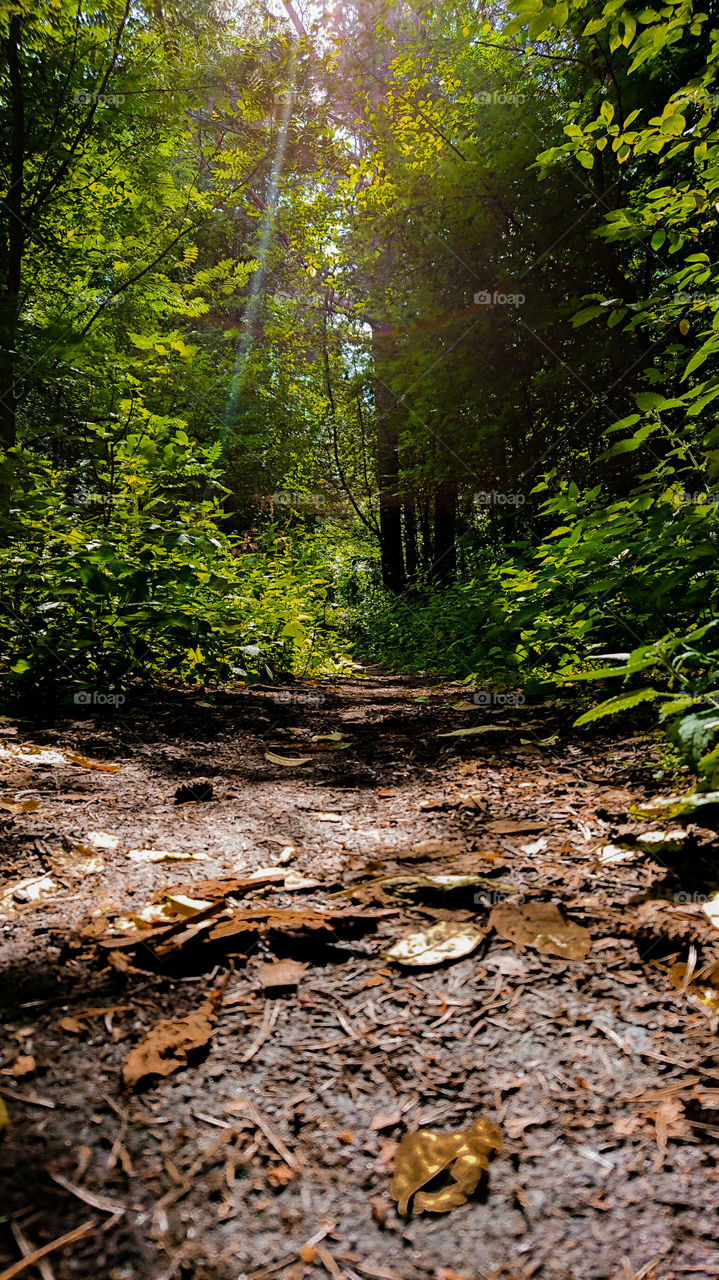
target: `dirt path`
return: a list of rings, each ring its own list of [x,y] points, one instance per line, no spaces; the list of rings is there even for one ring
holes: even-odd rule
[[[719,1276],[717,1229],[719,1122],[718,1018],[692,977],[717,958],[717,934],[700,907],[716,878],[716,836],[692,827],[683,850],[650,857],[631,841],[651,827],[628,817],[630,802],[655,792],[647,735],[598,740],[572,731],[569,707],[452,709],[468,695],[457,686],[436,691],[384,677],[294,688],[284,703],[270,690],[128,702],[117,714],[4,728],[3,797],[42,805],[2,816],[4,915],[0,935],[6,1027],[0,1063],[0,1091],[11,1119],[0,1140],[0,1280],[27,1253],[89,1223],[84,1232],[21,1273],[46,1280],[219,1280],[258,1279],[495,1280],[673,1280]],[[481,1114],[500,1125],[504,1145],[469,1202],[447,1213],[399,1217],[390,1192],[397,1141],[420,1127],[443,1133],[469,1128]],[[453,930],[487,924],[494,905],[518,908],[557,903],[592,936],[588,958],[569,960],[489,931],[472,953],[445,965],[407,968],[384,957],[396,939],[446,920]],[[121,1069],[130,1051],[163,1019],[186,1018],[204,1007],[213,1034],[175,1074],[123,1089]],[[212,783],[212,799],[175,803],[176,788],[202,780]],[[302,963],[283,988],[263,965],[283,958]],[[435,875],[482,875],[490,884],[442,887]],[[141,939],[121,914],[155,916]],[[193,860],[155,861],[140,849],[193,854]],[[493,726],[487,734],[452,738],[438,735],[474,725]],[[265,757],[267,751],[310,762],[287,767]],[[249,887],[241,881],[260,868],[275,868]],[[118,766],[116,772],[88,768],[85,758]]]

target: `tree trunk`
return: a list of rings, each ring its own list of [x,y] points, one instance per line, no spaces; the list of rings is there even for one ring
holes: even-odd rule
[[[431,569],[432,557],[430,517],[429,498],[423,493],[419,506],[419,526],[421,533],[421,551],[422,567],[425,574],[429,575]]]
[[[409,581],[413,582],[417,580],[418,566],[417,525],[415,493],[405,490],[403,497],[404,537],[406,570]]]
[[[440,482],[435,489],[434,502],[434,557],[433,572],[436,579],[441,585],[448,585],[455,580],[456,572],[456,482],[450,478]]]
[[[25,236],[23,189],[24,176],[25,126],[25,105],[20,58],[21,19],[17,14],[10,21],[5,47],[10,87],[11,117],[10,144],[10,182],[5,203],[7,212],[7,229],[3,237],[2,285],[0,295],[0,446],[4,450],[14,449],[16,441],[17,397],[15,388],[18,315]],[[12,488],[12,462],[5,458],[0,473],[0,518],[7,514]]]
[[[379,526],[382,581],[385,589],[397,595],[405,589],[406,583],[402,539],[402,504],[400,488],[399,446],[395,398],[391,389],[388,362],[389,349],[387,339],[380,336],[378,327],[373,326],[373,345],[375,376],[375,407],[377,427],[377,474],[379,497]]]

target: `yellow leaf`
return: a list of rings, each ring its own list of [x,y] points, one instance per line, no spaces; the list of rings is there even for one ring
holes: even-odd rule
[[[473,923],[446,921],[442,921],[426,930],[411,934],[398,941],[386,954],[386,958],[407,966],[430,966],[459,958],[474,951],[485,935],[485,931]]]
[[[282,757],[277,755],[269,750],[265,750],[264,754],[265,758],[272,763],[286,767],[295,767],[304,765],[310,762],[312,758],[311,756],[293,757]]]
[[[395,1169],[390,1193],[398,1202],[398,1212],[403,1215],[407,1214],[410,1200],[414,1194],[414,1211],[446,1212],[465,1203],[476,1188],[484,1172],[488,1169],[491,1152],[501,1150],[501,1135],[497,1126],[485,1117],[480,1117],[470,1129],[444,1134],[428,1130],[421,1130],[404,1136],[400,1141],[395,1158]],[[431,1192],[419,1192],[421,1188],[444,1172],[454,1179],[450,1185]]]

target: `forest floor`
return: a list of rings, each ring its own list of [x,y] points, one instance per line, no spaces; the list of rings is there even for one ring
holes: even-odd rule
[[[632,803],[672,786],[654,778],[662,748],[647,730],[574,731],[570,703],[454,708],[468,697],[462,687],[371,675],[315,685],[132,698],[116,711],[77,708],[74,717],[2,723],[0,942],[5,1030],[0,1059],[0,1092],[9,1118],[0,1137],[0,1280],[20,1275],[45,1280],[312,1280],[326,1276],[351,1280],[676,1280],[719,1276],[719,1068],[717,1038],[719,934],[702,908],[719,877],[717,836],[696,825],[658,854],[642,850],[654,825],[629,816]],[[467,1201],[445,1213],[397,1214],[392,1170],[409,1155],[403,1134],[467,1132],[481,1116],[499,1126],[503,1144]],[[462,955],[414,967],[386,955],[398,939],[440,924]],[[459,727],[487,728],[472,736],[441,737]],[[68,1236],[34,1263],[33,1253]]]

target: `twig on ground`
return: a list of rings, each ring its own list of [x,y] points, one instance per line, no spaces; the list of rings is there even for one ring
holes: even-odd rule
[[[36,1252],[35,1246],[30,1242],[17,1222],[12,1221],[10,1224],[11,1231],[21,1253],[25,1259]],[[55,1280],[54,1272],[46,1258],[41,1258],[35,1264],[43,1280]]]
[[[271,1034],[277,1021],[280,1010],[280,1004],[267,1000],[264,1007],[262,1023],[259,1032],[247,1051],[240,1057],[240,1062],[245,1063],[251,1060]]]
[[[57,1249],[62,1248],[77,1241],[89,1233],[97,1224],[97,1219],[90,1219],[73,1230],[36,1250],[0,1273],[0,1280],[12,1280],[29,1267],[37,1265],[39,1261]]]

